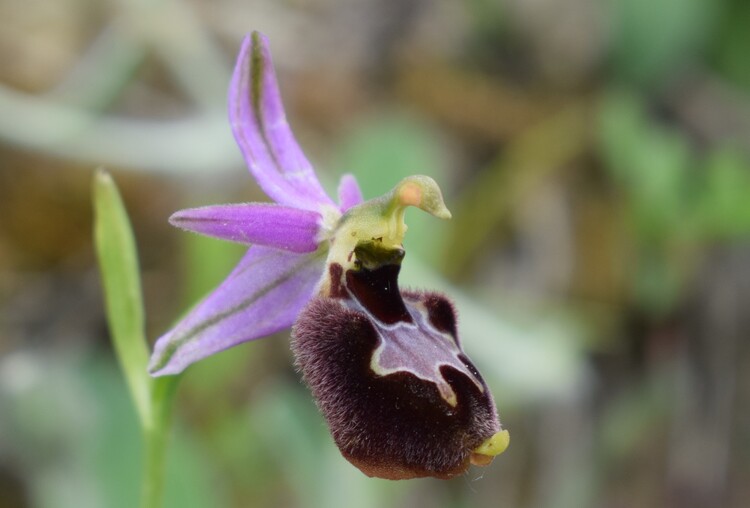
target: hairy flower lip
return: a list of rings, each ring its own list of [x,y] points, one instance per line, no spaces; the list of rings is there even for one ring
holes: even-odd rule
[[[479,387],[464,373],[449,365],[440,366],[440,371],[456,394],[455,404],[449,403],[432,382],[407,370],[380,372],[371,368],[371,360],[380,340],[380,330],[366,313],[346,305],[342,299],[318,296],[311,301],[294,324],[292,345],[296,363],[328,423],[335,441],[343,456],[367,475],[391,480],[424,477],[448,479],[464,472],[472,462],[472,452],[500,430],[493,400],[483,381]],[[455,330],[455,319],[450,304],[441,296],[434,293],[407,292],[404,299],[426,306],[431,309],[451,312],[448,323],[444,317],[429,321],[441,324],[440,329]],[[420,355],[429,354],[430,349],[417,346],[413,354]]]
[[[348,269],[333,261],[329,266],[330,290],[313,299],[298,318],[293,329],[292,347],[297,365],[310,388],[343,456],[368,476],[395,480],[423,477],[450,478],[462,473],[472,464],[485,465],[492,461],[491,453],[499,453],[499,438],[508,435],[500,427],[492,397],[481,376],[462,351],[458,340],[454,308],[445,297],[432,293],[400,292],[397,281],[404,250],[375,239],[357,241]]]

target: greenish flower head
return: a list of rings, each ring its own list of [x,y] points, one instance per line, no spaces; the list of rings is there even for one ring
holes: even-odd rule
[[[378,262],[383,263],[389,260],[400,251],[403,258],[403,240],[408,228],[404,219],[406,208],[411,205],[442,219],[449,219],[451,215],[444,202],[439,186],[432,178],[422,175],[416,175],[405,178],[390,191],[382,196],[361,203],[352,207],[339,217],[336,223],[326,235],[330,245],[327,261],[328,266],[335,263],[341,266],[344,272],[366,258],[369,265],[376,263],[379,257],[384,257]],[[322,292],[328,291],[324,278]],[[358,250],[360,255],[352,255]]]

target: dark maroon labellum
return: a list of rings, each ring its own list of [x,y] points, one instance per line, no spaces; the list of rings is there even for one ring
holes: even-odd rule
[[[314,298],[301,313],[293,329],[292,348],[299,368],[330,428],[334,439],[344,457],[369,476],[391,479],[426,477],[450,478],[467,470],[473,450],[500,430],[492,395],[477,370],[461,350],[456,331],[456,317],[452,304],[442,295],[429,292],[399,291],[397,281],[403,250],[385,250],[368,241],[355,248],[356,263],[345,272],[340,265],[334,264],[329,268],[331,294]]]

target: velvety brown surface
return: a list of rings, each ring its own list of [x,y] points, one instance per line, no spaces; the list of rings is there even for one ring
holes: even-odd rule
[[[337,299],[319,297],[312,300],[300,316],[293,331],[292,347],[296,362],[328,423],[335,441],[344,456],[367,475],[390,479],[400,479],[429,476],[448,478],[466,470],[472,449],[499,430],[494,404],[486,386],[483,392],[464,374],[451,367],[443,366],[440,371],[457,395],[457,404],[453,407],[442,398],[435,384],[405,372],[398,372],[384,376],[376,375],[370,368],[372,353],[377,348],[379,340],[367,314],[348,309]],[[409,293],[409,299],[421,298],[427,305],[431,321],[445,330],[455,330],[455,317],[450,304],[444,297],[433,293]],[[463,361],[472,372],[477,371],[463,356]]]

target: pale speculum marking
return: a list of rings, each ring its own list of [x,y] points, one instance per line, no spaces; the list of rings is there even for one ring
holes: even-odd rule
[[[405,372],[436,385],[442,398],[454,408],[458,402],[456,393],[440,372],[440,367],[449,366],[462,373],[476,385],[480,392],[484,392],[482,381],[475,376],[459,358],[463,352],[450,334],[437,330],[429,321],[428,311],[420,301],[404,300],[407,310],[413,319],[411,323],[402,321],[392,324],[385,324],[378,320],[364,307],[354,299],[341,299],[340,304],[348,308],[364,313],[369,317],[379,338],[379,344],[373,352],[370,364],[371,369],[380,377],[399,372]]]

